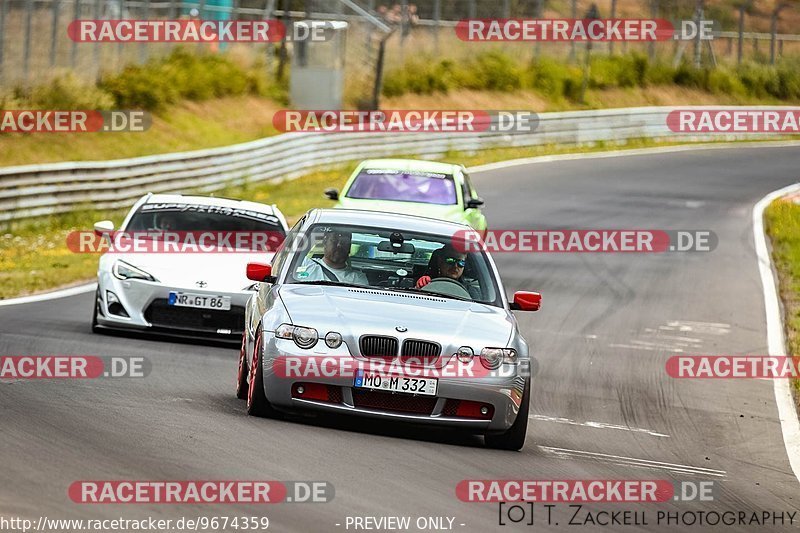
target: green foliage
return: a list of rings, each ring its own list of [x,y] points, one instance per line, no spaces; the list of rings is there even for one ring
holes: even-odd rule
[[[583,77],[582,66],[542,56],[525,64],[520,58],[496,50],[480,52],[461,61],[423,57],[412,58],[399,68],[386,72],[382,95],[390,97],[411,93],[418,94],[446,93],[455,88],[509,92],[521,89],[531,89],[551,100],[579,100]],[[588,84],[591,89],[634,88],[662,85],[676,85],[713,93],[763,99],[800,100],[800,61],[785,61],[776,66],[747,63],[739,67],[696,68],[687,61],[675,67],[659,62],[650,62],[644,54],[634,52],[622,55],[610,56],[598,53],[592,56]]]
[[[195,54],[180,47],[164,58],[152,60],[142,66],[129,66],[119,73],[101,79],[100,87],[113,95],[119,107],[144,109],[158,111],[182,99],[199,101],[228,96],[251,94],[273,97],[283,102],[286,98],[285,88],[267,79],[266,70],[263,65],[243,66],[224,55],[214,54]]]

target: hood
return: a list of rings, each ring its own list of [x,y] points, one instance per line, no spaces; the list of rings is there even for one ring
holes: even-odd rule
[[[361,199],[341,198],[335,207],[340,208],[408,214],[462,223],[464,222],[464,209],[456,205],[425,204],[421,203],[396,201]]]
[[[430,340],[441,344],[445,354],[455,352],[459,346],[471,346],[477,353],[484,347],[506,347],[514,327],[513,316],[505,309],[483,304],[412,293],[405,294],[377,289],[363,289],[340,287],[290,284],[281,286],[279,293],[293,324],[316,328],[322,337],[329,331],[339,331],[353,354],[358,352],[358,338],[365,334],[395,336],[402,342],[406,338]],[[397,332],[396,327],[408,328],[405,332]]]
[[[116,260],[121,260],[154,276],[161,284],[178,288],[198,288],[195,283],[202,281],[208,284],[201,290],[206,291],[238,292],[253,284],[246,276],[246,266],[248,262],[271,262],[274,253],[152,253],[106,254],[103,259],[108,262],[109,269]]]

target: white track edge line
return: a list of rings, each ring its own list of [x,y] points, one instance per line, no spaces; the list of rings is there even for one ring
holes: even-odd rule
[[[800,190],[800,182],[773,192],[761,199],[753,208],[753,227],[758,266],[763,288],[767,328],[767,342],[769,355],[776,356],[786,355],[783,322],[778,294],[764,226],[764,211],[768,205],[777,199],[790,193]],[[789,379],[773,379],[773,386],[786,452],[795,477],[800,481],[800,423],[790,388]]]
[[[758,147],[800,147],[800,141],[756,141],[754,142],[734,142],[716,143],[686,144],[662,147],[654,147],[635,149],[624,149],[583,153],[571,153],[555,155],[546,155],[508,160],[480,165],[468,168],[469,173],[476,173],[509,168],[522,165],[586,159],[621,157],[704,150]]]
[[[63,298],[89,292],[96,289],[97,283],[91,283],[89,284],[67,288],[40,294],[0,300],[0,307],[7,306],[24,304]]]

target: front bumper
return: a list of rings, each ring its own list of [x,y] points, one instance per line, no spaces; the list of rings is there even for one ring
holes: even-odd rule
[[[186,336],[238,338],[243,334],[245,306],[252,293],[248,291],[226,292],[187,286],[168,286],[160,283],[140,280],[121,280],[106,271],[98,274],[97,322],[99,326],[106,328],[161,332]],[[171,306],[167,304],[170,291],[178,291],[217,296],[229,296],[231,300],[231,309],[227,311]],[[118,303],[113,303],[109,297],[109,292],[116,296]]]
[[[389,419],[467,429],[479,433],[504,432],[512,426],[517,417],[527,376],[528,365],[524,362],[499,376],[477,377],[439,377],[436,396],[427,396],[373,391],[354,387],[354,377],[349,375],[328,377],[315,375],[286,377],[284,372],[275,372],[272,365],[277,357],[300,357],[332,355],[298,348],[291,340],[275,338],[274,333],[264,332],[263,373],[265,394],[272,407],[288,412],[314,411],[354,415],[380,419]],[[297,385],[324,385],[328,392],[327,398],[308,399],[297,393]],[[464,416],[458,407],[466,402],[491,406],[489,417]],[[342,355],[341,348],[336,356],[365,360],[348,354]]]

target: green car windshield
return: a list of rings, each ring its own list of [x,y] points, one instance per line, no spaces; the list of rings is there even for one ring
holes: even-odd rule
[[[457,205],[456,187],[452,175],[440,173],[419,171],[406,171],[386,169],[365,169],[358,174],[346,194],[346,198],[397,201],[444,205]]]

